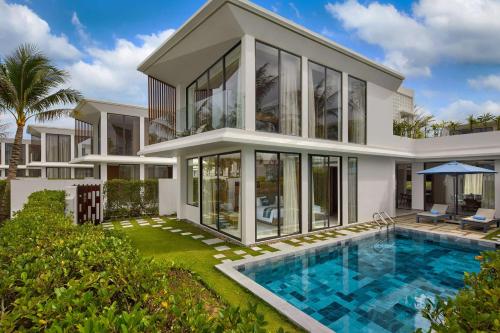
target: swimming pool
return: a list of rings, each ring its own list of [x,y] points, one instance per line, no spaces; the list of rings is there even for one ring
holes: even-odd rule
[[[347,332],[413,332],[417,327],[428,328],[428,322],[419,314],[427,299],[434,299],[435,295],[447,296],[452,295],[463,286],[463,271],[475,272],[479,270],[479,264],[475,257],[481,250],[492,249],[473,241],[446,237],[399,228],[395,231],[372,234],[364,238],[328,245],[299,252],[244,264],[235,267],[239,272],[332,330],[340,333]]]

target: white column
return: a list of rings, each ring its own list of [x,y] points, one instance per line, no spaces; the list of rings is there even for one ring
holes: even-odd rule
[[[107,164],[105,163],[101,163],[100,166],[100,179],[101,179],[103,183],[107,181]]]
[[[140,176],[140,180],[144,180],[145,178],[145,165],[141,163],[139,166]]]
[[[241,152],[241,197],[241,215],[242,237],[242,241],[245,245],[254,244],[256,239],[255,230],[256,227],[255,222],[255,155],[254,150],[250,147],[244,147]]]
[[[243,83],[241,89],[242,89],[243,97],[244,127],[246,130],[253,131],[255,130],[255,97],[256,99],[255,90],[255,37],[248,35],[244,35],[241,40],[241,69],[242,81]]]
[[[341,204],[342,208],[342,224],[344,225],[348,225],[349,218],[348,209],[348,195],[349,191],[348,174],[348,156],[343,156],[342,159],[342,175],[341,179],[342,185],[342,200]]]
[[[42,132],[40,136],[40,153],[41,155],[40,160],[42,164],[46,162],[46,152],[47,144],[46,137],[46,133]],[[41,170],[41,178],[47,178],[47,176],[46,167],[42,167]]]
[[[341,119],[342,123],[342,142],[348,143],[348,86],[348,74],[344,72],[342,74],[342,115]]]
[[[29,154],[29,152],[30,144],[25,144],[25,165],[28,165],[30,161]]]
[[[101,145],[100,149],[101,155],[106,156],[107,154],[107,113],[102,111],[100,115],[101,119],[100,126],[101,127],[100,132],[100,145]]]
[[[187,185],[187,171],[186,162],[183,156],[177,155],[176,160],[177,158],[177,169],[173,170],[176,174],[177,181],[176,183],[178,196],[177,201],[177,219],[181,219],[185,218],[184,209],[183,209],[186,202],[186,198],[187,194],[186,195]]]
[[[0,165],[5,165],[5,142],[0,142]],[[5,173],[4,169],[0,169],[0,177],[5,177]]]
[[[70,137],[70,158],[71,160],[75,158],[75,138],[74,134],[71,134]],[[73,180],[75,177],[75,168],[71,168],[70,171],[70,175]]]
[[[412,209],[424,209],[424,175],[417,174],[418,171],[424,170],[424,163],[420,162],[413,162],[412,165]]]
[[[144,148],[145,144],[145,130],[146,132],[145,125],[145,119],[144,117],[140,117],[140,132],[139,136],[140,146],[140,150],[142,150]],[[142,154],[141,156],[143,156]]]
[[[310,193],[309,188],[309,157],[307,153],[302,153],[301,156],[301,230],[303,234],[308,233],[309,231],[309,197]]]
[[[302,136],[306,138],[308,137],[309,127],[309,107],[308,96],[309,98],[308,89],[308,58],[303,56],[302,57],[302,64],[301,87],[301,116]]]
[[[498,173],[494,175],[495,179],[495,208],[496,210],[495,217],[500,217],[500,173]],[[500,172],[500,160],[496,160],[494,161],[495,171]]]
[[[177,85],[176,88],[176,130],[177,132],[181,132],[186,129],[187,129],[186,116],[185,116],[187,112],[187,107],[183,110],[182,111],[182,106],[185,101],[186,101],[185,94],[185,90],[182,85]]]

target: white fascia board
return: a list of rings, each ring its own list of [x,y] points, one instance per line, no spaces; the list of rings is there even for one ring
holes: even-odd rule
[[[414,154],[410,152],[402,150],[396,150],[388,148],[349,144],[331,141],[289,136],[278,134],[262,133],[230,128],[224,128],[194,135],[169,141],[147,146],[138,153],[142,155],[155,154],[165,152],[169,152],[192,147],[214,143],[228,143],[259,146],[271,146],[279,148],[297,149],[309,151],[323,152],[328,151],[347,154],[385,156],[404,158],[415,158]]]
[[[61,167],[88,168],[92,168],[95,167],[91,164],[85,164],[73,165],[69,163],[71,162],[31,162],[27,164],[28,169],[29,168],[50,167]]]
[[[75,164],[90,163],[94,164],[101,163],[107,163],[130,164],[146,164],[165,165],[169,165],[176,164],[176,158],[153,157],[133,156],[129,156],[107,155],[105,156],[101,155],[86,155],[86,156],[78,158],[73,159],[68,163]]]
[[[8,169],[9,167],[9,165],[2,164],[4,165],[0,165],[0,169]],[[17,168],[20,169],[25,169],[27,168],[26,165],[18,165]]]

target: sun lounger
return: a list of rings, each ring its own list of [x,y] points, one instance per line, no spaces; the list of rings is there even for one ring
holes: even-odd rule
[[[498,228],[499,224],[499,220],[495,218],[495,210],[491,209],[479,208],[474,216],[467,217],[462,219],[460,223],[462,230],[468,224],[477,227],[483,228],[483,231],[486,232],[491,224],[492,224],[496,221]]]
[[[434,204],[431,209],[430,211],[422,212],[417,214],[416,217],[416,222],[419,223],[421,219],[428,219],[432,220],[436,225],[439,220],[441,220],[450,216],[447,212],[448,205],[442,204]]]

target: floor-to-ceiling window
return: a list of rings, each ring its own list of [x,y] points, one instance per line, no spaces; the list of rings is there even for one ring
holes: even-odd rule
[[[401,209],[412,209],[412,172],[411,163],[396,163],[396,208]]]
[[[46,134],[46,162],[69,162],[71,159],[71,135]]]
[[[357,222],[358,218],[358,159],[355,157],[348,157],[348,222],[353,223]]]
[[[107,164],[107,179],[110,180],[117,179],[136,180],[140,178],[140,169],[139,165],[116,164]]]
[[[341,201],[340,197],[341,189],[341,157],[310,155],[310,230],[316,230],[340,225],[340,211]]]
[[[145,179],[169,179],[173,178],[173,170],[172,166],[166,165],[145,165]]]
[[[29,161],[32,162],[38,161],[39,163],[41,160],[41,136],[39,133],[35,134],[31,133],[31,142],[29,145]]]
[[[294,234],[300,232],[301,211],[300,206],[300,154],[291,153],[269,152],[257,151],[255,159],[256,185],[256,239],[260,240]]]
[[[366,82],[350,76],[348,78],[348,141],[351,143],[366,144],[366,124],[367,113],[366,106],[366,99],[367,93]]]
[[[297,56],[287,52],[256,41],[256,130],[261,131],[300,136],[301,132],[301,58]]]
[[[195,206],[198,206],[199,194],[198,196],[199,186],[199,158],[187,159],[187,204]]]
[[[313,62],[309,61],[308,67],[309,107],[309,137],[335,140],[339,141],[341,137],[341,80],[342,76],[340,72],[331,69]]]
[[[47,167],[46,170],[46,174],[47,178],[52,179],[71,179],[71,168],[63,167]]]
[[[243,128],[242,97],[240,66],[240,58],[241,49],[239,43],[222,57],[211,67],[201,75],[187,88],[187,114],[187,134],[194,134],[226,127],[239,128]]]
[[[75,179],[79,179],[94,178],[94,169],[92,168],[75,168],[74,172],[75,176],[74,177]]]
[[[107,133],[108,139],[107,147],[109,155],[136,156],[140,148],[140,118],[135,116],[130,116],[108,113],[107,118]]]
[[[456,212],[455,191],[454,184],[456,176],[435,174],[437,175],[425,175],[425,209],[430,209],[433,204],[447,204],[449,213],[461,215],[474,215],[478,208],[495,208],[495,174],[481,174],[459,175],[458,180],[457,198],[458,202],[458,212]],[[462,161],[464,163],[492,170],[494,170],[494,161],[486,161]],[[445,162],[435,162],[431,163],[425,163],[424,169],[431,168],[442,164]]]
[[[241,168],[241,154],[238,152],[201,157],[201,223],[235,238],[241,239],[241,178],[240,174]]]

